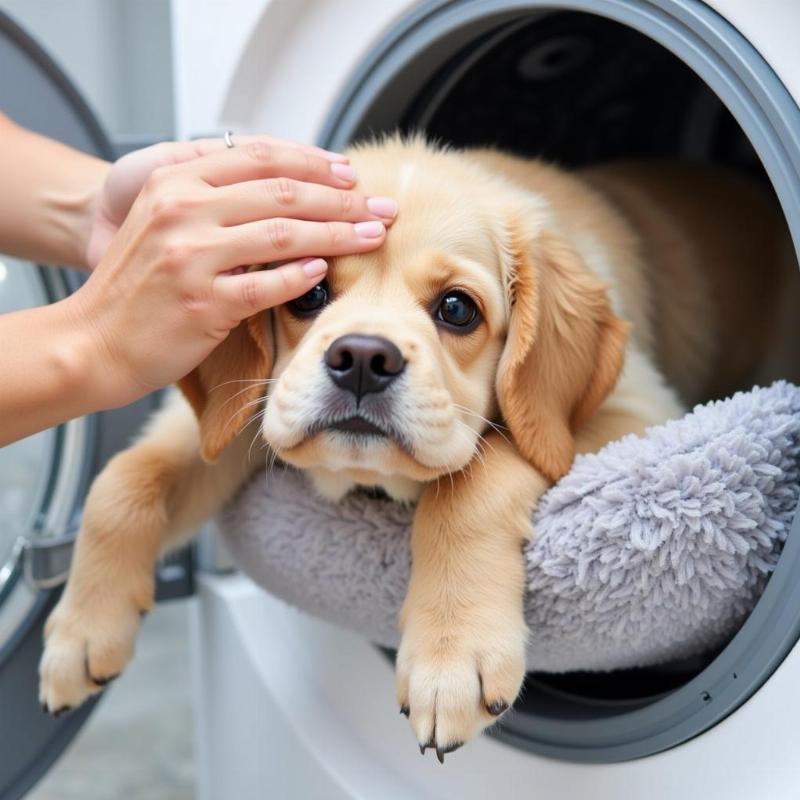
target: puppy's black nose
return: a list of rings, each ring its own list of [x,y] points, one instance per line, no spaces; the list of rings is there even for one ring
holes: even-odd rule
[[[353,394],[359,399],[366,394],[383,391],[393,380],[401,374],[405,366],[405,361],[398,347],[386,338],[360,334],[349,334],[336,339],[325,352],[324,359],[330,376],[337,385]]]

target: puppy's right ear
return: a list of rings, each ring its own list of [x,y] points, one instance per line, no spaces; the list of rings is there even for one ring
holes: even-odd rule
[[[262,312],[240,323],[227,337],[197,368],[178,381],[178,386],[193,408],[199,422],[202,459],[212,463],[221,452],[249,422],[258,408],[258,400],[262,396],[272,368],[273,354],[272,350],[271,319],[269,312]]]

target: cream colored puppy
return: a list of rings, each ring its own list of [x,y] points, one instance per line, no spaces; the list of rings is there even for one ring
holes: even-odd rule
[[[753,260],[782,282],[779,221],[755,192],[723,175],[674,167],[610,168],[575,177],[543,164],[487,152],[447,152],[397,138],[350,152],[364,189],[399,198],[401,211],[384,247],[376,253],[335,259],[327,281],[295,302],[242,324],[180,387],[189,404],[177,395],[157,414],[139,441],[112,460],[91,488],[67,588],[48,622],[41,668],[41,700],[53,713],[77,705],[121,672],[132,654],[140,616],[153,605],[153,562],[229,499],[252,470],[264,466],[263,449],[249,445],[260,432],[245,426],[257,418],[262,438],[276,457],[307,471],[321,495],[336,499],[357,486],[380,487],[394,498],[418,503],[412,535],[413,572],[401,618],[402,640],[397,659],[397,699],[422,747],[436,747],[440,758],[490,724],[514,702],[525,673],[522,543],[531,535],[530,514],[540,495],[569,469],[575,455],[683,413],[677,391],[666,383],[660,362],[686,400],[747,380],[765,345],[779,334],[763,321],[778,318],[746,303]],[[725,326],[752,327],[745,354],[724,349]],[[723,269],[742,284],[742,293],[720,288]],[[777,291],[759,299],[774,305]]]

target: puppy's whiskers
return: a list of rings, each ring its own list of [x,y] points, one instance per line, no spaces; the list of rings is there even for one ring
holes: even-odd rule
[[[265,408],[255,413],[252,419],[247,422],[243,429],[243,431],[254,421],[263,419],[263,418],[266,413],[266,408]],[[252,452],[252,449],[261,432],[260,428],[257,428],[254,434],[248,449],[248,460],[250,460]],[[266,443],[262,438],[261,445],[262,449],[266,447]]]
[[[257,385],[266,386],[277,382],[277,379],[258,379],[260,380],[246,381],[241,382],[249,382],[250,384],[234,394],[224,402],[220,408],[224,408],[229,403],[234,400],[242,394],[251,390]],[[216,386],[210,391],[213,391],[227,384],[224,383]],[[235,383],[240,381],[229,381],[225,383]]]
[[[474,411],[462,405],[456,403],[452,403],[454,408],[469,416],[479,419],[497,433],[508,442],[510,443],[509,439],[505,435],[504,431],[508,431],[507,427],[493,422]]]
[[[217,384],[208,391],[214,391],[224,386],[236,383],[262,384],[267,383],[275,382],[279,379],[267,378],[261,378],[257,379],[233,379]]]
[[[261,395],[260,397],[250,401],[233,413],[223,426],[223,430],[226,430],[231,423],[236,419],[236,417],[245,412],[253,406],[263,403],[264,399]],[[253,418],[249,420],[242,428],[243,431],[253,420],[261,417],[266,411],[266,406],[261,410],[254,413]]]
[[[488,446],[493,452],[495,448],[487,441],[483,435],[477,434],[475,446],[474,456],[467,465],[470,470],[470,475],[472,475],[473,461],[477,459],[486,471],[486,461],[484,448]],[[457,419],[460,426],[458,431],[469,438],[471,435],[475,435],[475,431],[462,421]]]
[[[494,446],[483,434],[477,433],[476,435],[473,429],[472,429],[462,421],[458,420],[461,425],[476,436],[476,445],[483,454],[483,448],[487,448],[494,453],[497,451]],[[507,443],[511,444],[510,440],[497,431]],[[476,455],[478,454],[476,450]]]
[[[268,463],[267,470],[267,475],[274,469],[276,462],[278,458],[278,454],[275,449],[271,449],[271,455]]]

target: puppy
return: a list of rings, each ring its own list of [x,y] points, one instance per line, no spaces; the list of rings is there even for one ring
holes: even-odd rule
[[[402,639],[397,658],[397,701],[422,748],[433,747],[441,758],[495,721],[515,701],[525,673],[524,572],[521,547],[532,534],[530,513],[545,490],[569,470],[575,456],[683,413],[686,404],[757,380],[763,354],[784,339],[790,306],[780,307],[793,270],[780,219],[754,188],[724,173],[678,165],[617,165],[571,175],[553,167],[488,151],[453,152],[395,138],[350,151],[364,190],[398,198],[401,212],[380,252],[334,259],[327,281],[293,303],[247,320],[192,373],[131,448],[117,455],[100,474],[89,492],[69,582],[45,629],[46,645],[40,668],[42,701],[52,713],[77,705],[120,673],[132,655],[140,618],[153,604],[153,563],[229,499],[252,471],[264,465],[263,449],[250,446],[259,433],[274,456],[307,472],[320,495],[337,500],[355,487],[379,487],[395,499],[418,503],[411,538],[413,571],[400,621]]]

